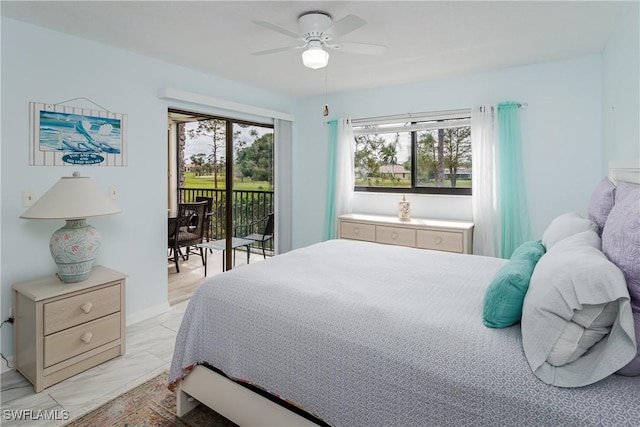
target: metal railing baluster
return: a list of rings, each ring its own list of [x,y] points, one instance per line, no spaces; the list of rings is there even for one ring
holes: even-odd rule
[[[268,214],[274,211],[274,201],[273,196],[274,192],[270,190],[234,190],[234,209],[232,209],[233,221],[234,226],[237,224],[245,224],[263,218]],[[213,198],[213,208],[214,216],[210,224],[210,235],[212,239],[223,239],[226,235],[224,216],[226,211],[225,202],[226,189],[192,188],[179,187],[178,190],[178,200],[181,202],[189,202],[194,201],[196,196],[203,196]],[[267,245],[267,249],[273,250],[271,240]]]

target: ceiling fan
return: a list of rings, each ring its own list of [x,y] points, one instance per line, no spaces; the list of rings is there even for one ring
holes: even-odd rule
[[[299,49],[306,49],[302,54],[303,64],[309,68],[316,69],[325,67],[328,62],[329,54],[324,48],[339,50],[344,52],[371,55],[379,55],[385,52],[386,47],[381,45],[362,43],[341,42],[337,39],[367,24],[364,20],[354,15],[348,15],[341,19],[334,22],[330,14],[322,11],[309,11],[298,16],[299,34],[266,21],[258,20],[253,22],[258,25],[300,41],[301,44],[254,52],[253,55],[264,55]]]

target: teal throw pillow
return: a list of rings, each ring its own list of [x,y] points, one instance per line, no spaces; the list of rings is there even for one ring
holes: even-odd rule
[[[530,279],[536,264],[546,251],[541,241],[530,241],[524,243],[515,250],[510,259],[497,273],[485,291],[483,303],[483,322],[485,326],[492,328],[504,328],[519,322],[521,318],[524,299],[529,286]]]

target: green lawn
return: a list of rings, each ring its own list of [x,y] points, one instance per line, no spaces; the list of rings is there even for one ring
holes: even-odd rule
[[[184,172],[185,182],[185,188],[208,188],[212,189],[216,188],[214,185],[214,176],[207,176],[195,177],[192,172]],[[234,181],[234,190],[272,190],[271,184],[265,181],[252,181],[246,178],[242,181],[236,178]],[[225,189],[225,175],[218,175],[218,189]]]

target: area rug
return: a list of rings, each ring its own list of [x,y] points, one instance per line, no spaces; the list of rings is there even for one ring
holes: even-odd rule
[[[166,371],[131,390],[126,392],[85,415],[67,424],[66,427],[103,427],[108,426],[133,427],[232,427],[236,425],[212,410],[203,405],[199,405],[183,417],[177,417],[176,412],[176,401],[174,393],[167,389],[168,376]]]

